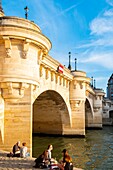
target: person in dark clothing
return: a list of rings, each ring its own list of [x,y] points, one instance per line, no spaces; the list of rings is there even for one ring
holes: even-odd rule
[[[8,154],[6,155],[9,157],[20,157],[20,141],[18,141],[13,147],[12,152],[11,152]]]
[[[39,157],[35,159],[35,166],[33,167],[38,168],[47,168],[49,164],[48,153],[48,151],[46,150],[40,155],[39,156]]]
[[[20,157],[20,141],[18,141],[13,147],[13,151],[12,149],[13,153],[13,156],[16,157]]]
[[[70,157],[66,149],[65,148],[62,152],[63,156],[63,158],[59,163],[57,162],[58,163],[53,163],[50,168],[50,170],[53,170],[55,165],[57,168],[57,169],[64,170],[73,170],[72,158]]]
[[[13,157],[20,157],[20,141],[18,141],[13,147]]]
[[[66,149],[65,149],[62,151],[63,155],[63,162],[64,170],[73,170],[72,158],[70,157]]]

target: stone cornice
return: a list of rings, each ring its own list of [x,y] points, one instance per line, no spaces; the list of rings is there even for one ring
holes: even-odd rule
[[[9,36],[9,38],[27,39],[29,39],[34,43],[37,45],[41,45],[43,49],[44,48],[48,50],[48,51],[50,50],[52,45],[50,41],[46,36],[42,34],[40,29],[37,25],[32,22],[31,21],[20,18],[14,17],[1,17],[0,20],[0,37],[5,36]]]
[[[26,77],[19,75],[14,76],[16,75],[0,75],[0,82],[2,82],[3,83],[12,81],[13,82],[19,82],[31,84],[35,85],[39,85],[39,80],[36,78],[34,78],[34,79],[29,76],[28,77],[24,76]]]
[[[41,61],[41,65],[43,65],[43,67],[47,68],[56,73],[56,74],[60,74],[58,75],[64,77],[70,81],[72,81],[73,77],[70,73],[70,70],[65,67],[64,68],[63,74],[58,73],[57,70],[58,66],[62,63],[60,63],[51,57],[52,56],[47,55],[44,59],[44,60]]]
[[[95,95],[95,91],[90,87],[92,86],[86,85],[86,92],[88,92],[93,95]]]
[[[0,25],[11,25],[15,26],[15,21],[16,23],[16,25],[22,27],[22,26],[26,28],[27,25],[27,28],[35,29],[40,32],[41,32],[41,30],[39,26],[33,22],[29,20],[27,20],[23,18],[8,16],[2,16],[4,17],[0,17]]]
[[[16,102],[16,101],[24,96],[25,89],[29,88],[29,84],[28,83],[20,82],[13,82],[9,81],[11,82],[1,82],[0,85],[1,94],[2,96],[5,100],[5,101],[12,102]]]

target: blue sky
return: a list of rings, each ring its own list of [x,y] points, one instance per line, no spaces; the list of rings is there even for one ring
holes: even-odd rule
[[[6,16],[15,16],[23,18],[25,17],[25,13],[24,8],[26,5],[29,8],[28,19],[35,22],[41,29],[43,34],[49,38],[52,43],[52,48],[49,53],[52,57],[56,59],[68,68],[68,52],[71,52],[71,61],[72,69],[75,69],[74,63],[75,63],[74,59],[77,58],[77,69],[86,72],[88,77],[92,77],[93,76],[96,81],[96,88],[103,88],[106,93],[107,82],[113,71],[113,0],[16,0],[12,0],[8,2],[7,0],[2,0],[2,6]]]

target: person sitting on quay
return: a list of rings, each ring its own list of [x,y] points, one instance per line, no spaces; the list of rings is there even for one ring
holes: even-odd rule
[[[34,167],[37,168],[41,168],[39,167],[43,168],[47,168],[51,167],[52,164],[55,163],[55,159],[51,157],[53,156],[52,155],[51,151],[53,150],[53,146],[51,144],[49,145],[48,146],[46,150],[44,150],[44,151],[36,160],[35,158],[35,163],[36,163]]]
[[[48,167],[50,163],[48,157],[48,151],[47,150],[43,150],[45,151],[40,155],[39,156],[39,157],[35,159],[35,166],[32,167],[39,168],[48,168]]]
[[[58,166],[60,168],[61,167],[57,161],[56,159],[52,158],[52,154],[53,146],[51,143],[50,145],[48,145],[47,149],[48,153],[48,157],[50,164],[49,165],[50,169],[55,169],[56,168],[57,170]]]
[[[63,152],[63,159],[62,163],[63,163],[64,170],[73,170],[73,166],[72,159],[69,155],[66,149],[63,149],[62,154]]]
[[[23,158],[30,156],[30,155],[27,151],[27,149],[26,142],[24,142],[23,141],[22,146],[20,149],[20,157]]]
[[[6,155],[9,157],[20,157],[20,141],[17,141],[15,145],[13,147],[12,152],[11,152],[8,154]]]
[[[54,169],[55,166],[59,168],[61,170],[73,170],[72,158],[70,157],[66,149],[63,149],[62,153],[63,155],[63,160],[58,162],[61,162],[59,163],[54,163],[52,164],[50,169],[52,169],[50,170]]]
[[[50,162],[54,161],[54,158],[53,160],[51,151],[53,150],[53,147],[50,143],[50,146],[49,144],[47,148],[48,154],[48,158]]]

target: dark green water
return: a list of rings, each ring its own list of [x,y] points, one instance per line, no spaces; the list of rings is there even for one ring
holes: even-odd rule
[[[52,157],[57,158],[57,160],[61,159],[61,151],[65,148],[67,149],[70,155],[71,157],[72,155],[73,162],[75,167],[82,168],[85,170],[113,170],[113,127],[103,127],[103,129],[101,130],[88,130],[86,133],[86,137],[84,138],[76,138],[56,137],[36,137],[38,136],[33,137],[33,156],[36,157],[39,155],[47,148],[48,144],[52,144],[54,148],[52,152]]]

